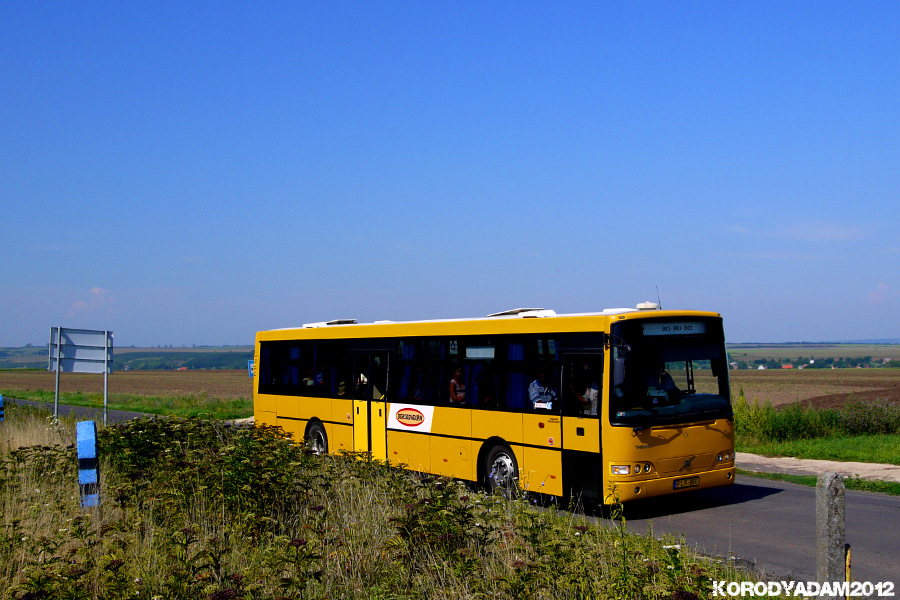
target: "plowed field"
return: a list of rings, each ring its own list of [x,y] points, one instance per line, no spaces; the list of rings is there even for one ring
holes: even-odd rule
[[[198,370],[176,371],[135,371],[115,372],[108,377],[109,394],[121,394],[137,396],[169,396],[178,397],[207,394],[211,397],[223,399],[243,398],[249,400],[252,396],[252,382],[246,370]],[[43,390],[52,392],[55,388],[55,373],[39,371],[0,371],[0,390]],[[60,373],[60,392],[103,393],[103,375],[93,374]]]
[[[799,402],[818,408],[839,408],[849,400],[866,400],[885,399],[900,404],[900,369],[780,369],[765,370],[734,370],[730,372],[732,391],[735,398],[743,388],[745,398],[751,403],[755,400],[768,401],[777,406]]]

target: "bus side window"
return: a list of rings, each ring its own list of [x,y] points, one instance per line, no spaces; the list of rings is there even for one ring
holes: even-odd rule
[[[498,375],[491,361],[480,361],[472,364],[471,369],[471,388],[470,392],[471,402],[473,405],[485,408],[497,408],[503,405],[498,393]]]

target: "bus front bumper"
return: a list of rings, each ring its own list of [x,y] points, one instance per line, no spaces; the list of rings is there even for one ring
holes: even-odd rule
[[[612,481],[610,487],[607,491],[604,503],[610,504],[638,499],[676,494],[702,489],[732,485],[735,480],[735,470],[734,465],[726,468],[684,475],[644,480],[631,480],[624,478]]]

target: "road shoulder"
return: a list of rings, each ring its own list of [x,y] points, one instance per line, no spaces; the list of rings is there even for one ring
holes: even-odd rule
[[[747,471],[766,473],[777,473],[793,475],[809,475],[816,476],[822,473],[834,472],[844,477],[858,477],[862,479],[896,482],[900,483],[900,466],[884,464],[803,459],[788,457],[766,457],[750,453],[736,452],[736,466]]]

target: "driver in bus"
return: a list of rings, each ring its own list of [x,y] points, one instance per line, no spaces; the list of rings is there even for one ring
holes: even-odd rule
[[[529,385],[528,389],[529,397],[531,401],[533,409],[551,410],[553,402],[556,400],[556,392],[546,384],[546,371],[542,369],[538,371],[537,378]]]
[[[648,372],[645,378],[645,383],[647,387],[647,396],[652,398],[653,405],[665,402],[674,397],[678,398],[674,393],[680,392],[671,375],[667,371],[665,363],[661,363],[656,372]]]

